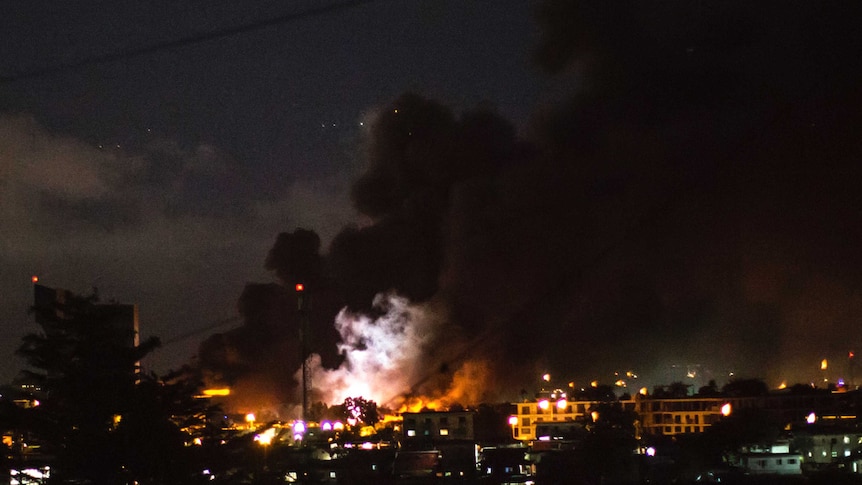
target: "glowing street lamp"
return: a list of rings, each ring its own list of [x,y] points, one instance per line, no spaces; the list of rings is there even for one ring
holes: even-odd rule
[[[508,422],[510,426],[516,426],[518,423],[518,417],[513,415],[509,417]]]
[[[729,416],[732,412],[732,406],[730,403],[726,403],[722,405],[720,410],[721,414],[725,417]]]
[[[543,410],[547,410],[549,408],[550,404],[548,400],[547,399],[543,399],[538,401],[538,407]]]

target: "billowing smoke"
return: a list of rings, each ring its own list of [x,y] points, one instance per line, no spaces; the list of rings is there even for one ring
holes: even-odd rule
[[[442,104],[409,93],[380,109],[366,140],[367,169],[351,192],[364,223],[341,231],[320,261],[320,278],[315,287],[314,330],[334,338],[320,340],[321,366],[313,376],[321,397],[337,400],[355,392],[404,403],[412,396],[446,397],[450,402],[513,398],[544,370],[581,382],[595,378],[610,380],[613,371],[632,369],[655,384],[672,380],[671,364],[689,365],[721,381],[727,371],[773,379],[808,381],[823,356],[841,355],[861,344],[854,320],[862,311],[860,253],[851,242],[862,239],[860,175],[862,96],[857,86],[862,69],[856,7],[812,3],[776,6],[746,2],[614,2],[547,0],[538,9],[543,35],[537,54],[538,64],[573,89],[540,109],[528,134],[518,135],[510,123],[484,108],[458,116]],[[287,285],[295,281],[291,275],[311,260],[269,257],[268,264]],[[278,238],[300,238],[300,231]]]

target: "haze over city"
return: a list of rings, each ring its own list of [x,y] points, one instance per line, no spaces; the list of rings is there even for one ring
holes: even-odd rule
[[[860,44],[855,6],[729,2],[715,7],[693,2],[632,3],[616,6],[563,1],[427,2],[359,2],[319,9],[313,1],[269,5],[252,10],[233,2],[166,6],[127,2],[60,6],[50,17],[27,2],[16,2],[0,23],[5,41],[0,48],[0,257],[2,380],[12,380],[23,365],[12,357],[24,334],[32,331],[32,275],[45,285],[139,305],[141,332],[164,343],[143,365],[159,372],[195,361],[217,378],[277,401],[295,398],[298,349],[294,283],[306,281],[316,301],[311,314],[319,362],[314,381],[323,394],[380,376],[379,387],[331,396],[334,402],[358,391],[381,400],[422,394],[475,402],[512,399],[545,372],[584,384],[633,370],[650,386],[696,372],[698,379],[722,381],[733,375],[764,378],[769,385],[853,378],[847,353],[860,350],[860,167]]]

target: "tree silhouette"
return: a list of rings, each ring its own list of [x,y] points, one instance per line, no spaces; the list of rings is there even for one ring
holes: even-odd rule
[[[752,397],[763,396],[769,393],[768,387],[763,380],[755,378],[741,378],[739,379],[735,379],[727,383],[722,389],[722,393],[728,396],[735,397]]]
[[[346,398],[343,404],[342,404],[346,418],[354,418],[358,421],[367,425],[372,426],[376,424],[379,420],[379,416],[376,402],[360,397],[355,397],[351,398]]]
[[[169,382],[152,375],[140,375],[138,362],[160,344],[155,336],[135,347],[133,325],[119,323],[128,317],[129,305],[99,304],[95,296],[85,297],[65,294],[63,299],[35,306],[33,311],[44,332],[26,335],[17,352],[30,366],[21,373],[20,379],[40,390],[40,405],[23,410],[21,421],[51,459],[52,481],[76,480],[97,483],[128,483],[141,480],[152,483],[189,483],[181,478],[179,462],[183,457],[182,448],[189,435],[183,431],[193,428],[196,421],[203,422],[205,404],[193,400],[199,385],[196,381],[175,376]]]

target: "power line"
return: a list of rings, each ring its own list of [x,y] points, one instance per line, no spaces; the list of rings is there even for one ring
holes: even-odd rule
[[[240,320],[241,316],[234,316],[216,321],[206,326],[191,330],[183,333],[161,342],[163,347],[186,339],[209,330],[230,324]]]
[[[96,56],[89,57],[76,61],[23,72],[7,76],[0,76],[0,83],[7,83],[49,76],[87,67],[119,61],[159,52],[202,43],[222,38],[230,37],[312,17],[324,15],[370,3],[376,0],[351,0],[347,1],[309,9],[243,25],[213,31],[173,40],[140,47],[134,47]]]

